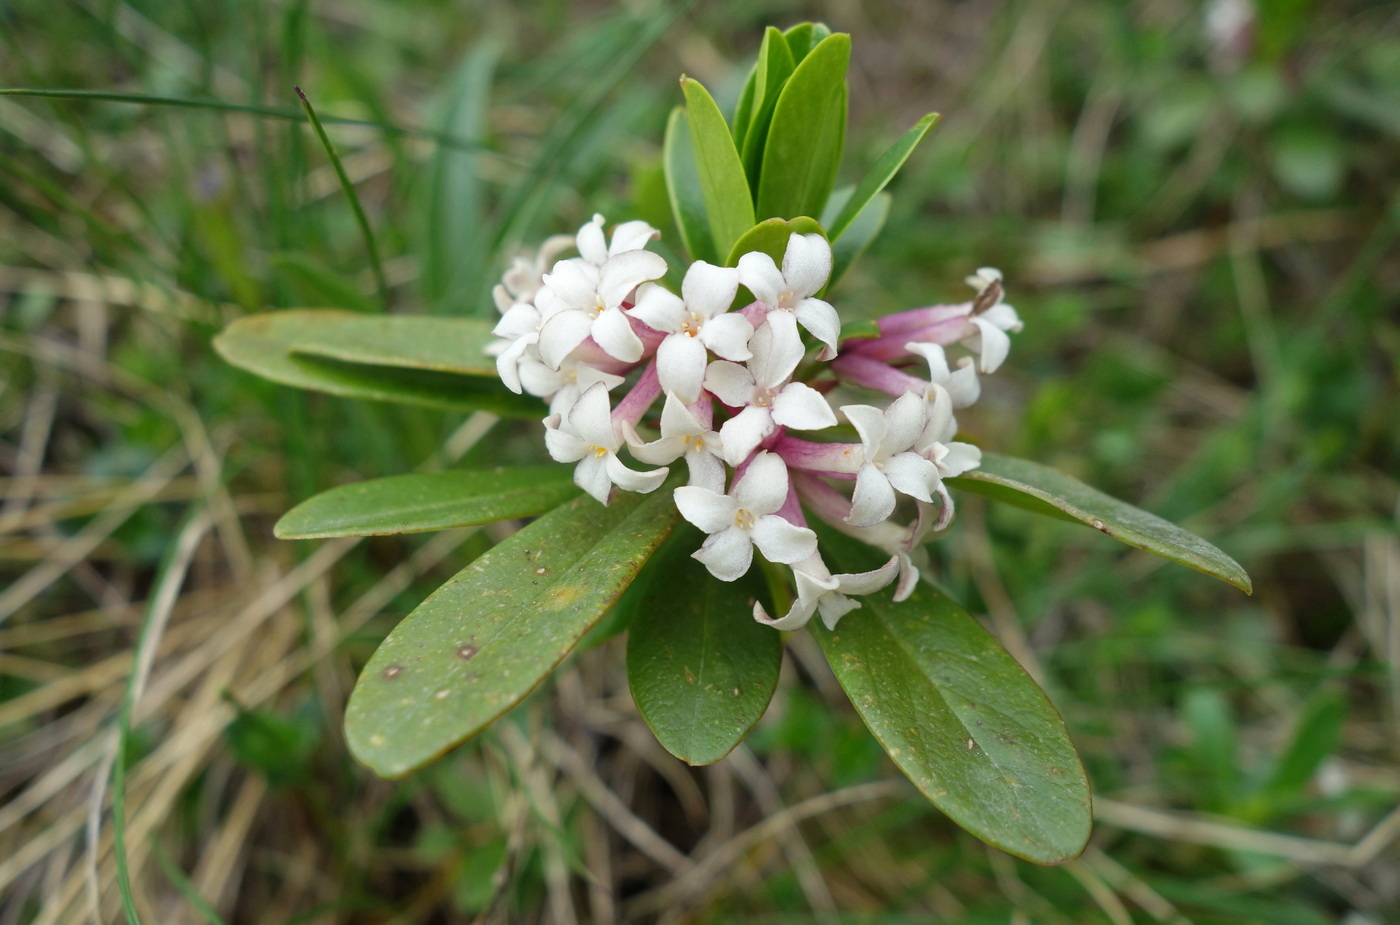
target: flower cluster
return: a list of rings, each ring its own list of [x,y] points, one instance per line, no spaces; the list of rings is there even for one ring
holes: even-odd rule
[[[604,505],[615,488],[648,493],[662,485],[674,460],[685,459],[689,483],[673,491],[679,514],[709,536],[694,556],[720,580],[733,581],[750,569],[754,546],[768,561],[792,567],[796,598],[788,614],[774,619],[756,603],[755,619],[779,629],[797,629],[818,613],[829,627],[858,604],[850,598],[896,583],[895,600],[907,598],[919,578],[917,552],[930,532],[945,528],[953,516],[953,501],[942,481],[978,466],[980,450],[955,440],[955,412],[977,401],[980,375],[997,370],[1021,324],[1012,306],[1003,304],[1000,273],[985,267],[967,280],[978,292],[970,302],[919,308],[878,319],[876,335],[841,339],[838,313],[819,296],[832,273],[832,251],[821,234],[791,235],[780,267],[764,252],[745,253],[733,269],[696,261],[686,271],[677,296],[657,282],[668,272],[664,258],[645,248],[659,233],[643,221],[624,222],[606,237],[603,216],[596,216],[573,237],[550,238],[534,260],[518,259],[494,291],[501,317],[492,349],[504,384],[548,401],[545,441],[555,461],[577,464],[574,481]],[[862,574],[831,574],[803,511],[892,555],[883,567]],[[831,401],[848,388],[891,397],[886,406]],[[839,442],[796,436],[841,427],[843,418],[859,440]],[[904,523],[893,522],[902,495],[912,516]],[[638,470],[621,459],[624,446],[634,461],[659,468]],[[968,354],[951,362],[946,348],[956,344]],[[817,345],[813,360],[803,364],[809,349],[802,331]],[[731,311],[745,290],[753,299]],[[579,256],[555,260],[571,247]]]

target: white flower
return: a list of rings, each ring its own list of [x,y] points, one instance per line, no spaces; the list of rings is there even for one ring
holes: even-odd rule
[[[625,362],[635,362],[642,357],[643,347],[621,305],[639,284],[662,277],[666,270],[666,262],[658,255],[644,250],[630,250],[608,257],[598,266],[580,257],[561,261],[544,278],[545,289],[557,299],[559,309],[545,320],[540,330],[538,347],[541,358],[551,367],[557,368],[568,354],[590,336],[608,355]]]
[[[1023,325],[1014,309],[1002,302],[1002,275],[998,269],[983,266],[965,281],[979,292],[974,304],[973,313],[968,320],[975,328],[963,340],[971,348],[979,353],[978,369],[984,373],[992,373],[1002,364],[1009,352],[1010,340],[1006,332],[1019,332]],[[980,307],[986,301],[990,303],[985,309]]]
[[[699,486],[686,486],[675,489],[674,498],[682,516],[709,536],[693,557],[705,564],[713,576],[725,581],[733,581],[746,573],[751,563],[753,546],[757,545],[767,560],[782,563],[799,562],[816,552],[817,538],[810,529],[798,526],[777,514],[787,501],[789,482],[786,466],[778,456],[766,452],[757,454],[728,496]]]
[[[835,425],[836,418],[823,396],[810,386],[789,380],[802,356],[801,342],[779,337],[771,323],[759,326],[748,344],[753,355],[745,368],[725,360],[710,363],[704,382],[705,387],[727,406],[743,408],[741,412],[723,424],[720,431],[726,461],[737,466],[780,425],[800,430],[815,430]]]
[[[604,371],[571,357],[566,359],[558,370],[552,370],[536,357],[527,355],[522,360],[519,366],[519,372],[525,392],[546,399],[549,403],[549,414],[567,415],[582,394],[596,383],[601,383],[608,392],[624,382],[624,377]]]
[[[725,467],[721,460],[722,446],[720,435],[701,422],[674,392],[669,392],[664,405],[660,422],[661,438],[650,443],[644,443],[629,424],[624,429],[632,455],[644,462],[652,464],[670,463],[683,455],[689,469],[689,485],[707,488],[717,493],[724,493]]]
[[[707,362],[707,348],[726,360],[741,361],[751,358],[748,342],[753,333],[752,324],[740,314],[728,312],[738,289],[738,269],[713,266],[703,261],[696,261],[685,274],[680,298],[658,285],[646,284],[639,289],[635,307],[627,313],[666,335],[657,349],[658,372],[663,389],[676,392],[686,403],[693,403],[699,398]]]
[[[832,270],[832,255],[830,246],[822,236],[816,233],[804,235],[793,234],[789,239],[780,272],[770,255],[760,252],[752,252],[741,256],[738,262],[739,281],[768,309],[770,324],[774,314],[779,313],[792,317],[826,346],[817,358],[824,361],[835,357],[840,330],[839,316],[831,304],[813,297],[826,283]],[[782,336],[796,336],[795,326],[782,326]]]
[[[613,426],[606,388],[602,383],[595,383],[583,392],[566,416],[555,414],[545,419],[547,448],[554,459],[560,462],[578,462],[574,477],[575,484],[606,506],[613,483],[626,490],[647,493],[658,487],[668,473],[668,468],[639,473],[628,468],[615,455],[622,444]]]
[[[600,267],[611,257],[627,251],[645,248],[648,242],[660,236],[659,231],[644,221],[636,220],[622,223],[615,228],[610,243],[605,246],[603,230],[605,222],[604,216],[595,213],[590,222],[582,226],[574,239],[581,258],[587,262]]]
[[[841,409],[860,435],[866,459],[858,472],[851,511],[846,521],[855,526],[869,526],[887,519],[894,510],[896,490],[919,500],[932,502],[931,491],[939,482],[937,466],[911,450],[926,424],[923,398],[915,393],[907,392],[883,411],[869,405],[847,405]]]
[[[532,303],[542,284],[542,276],[559,254],[575,244],[575,239],[567,235],[555,235],[547,239],[536,254],[531,257],[516,257],[503,276],[501,282],[493,290],[493,297],[499,312],[504,315],[515,303]]]
[[[893,581],[900,567],[900,560],[894,557],[878,569],[861,573],[831,574],[818,554],[814,553],[811,557],[792,568],[798,595],[785,617],[770,618],[760,603],[754,604],[754,616],[756,621],[780,630],[793,630],[804,626],[815,612],[819,612],[826,627],[832,630],[843,615],[862,606],[847,595],[864,595],[882,589]]]

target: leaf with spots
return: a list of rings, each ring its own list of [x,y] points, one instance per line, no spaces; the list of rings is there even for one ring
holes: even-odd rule
[[[749,581],[721,582],[690,556],[704,537],[688,526],[664,550],[640,601],[627,638],[627,675],[634,702],[659,742],[672,754],[691,765],[706,765],[721,760],[741,742],[764,713],[776,689],[781,661],[782,634],[753,620],[754,587]]]
[[[498,544],[436,591],[392,631],[367,663],[348,702],[345,722],[347,742],[355,757],[382,777],[397,777],[418,769],[487,727],[536,688],[612,605],[675,526],[678,516],[669,489],[664,488],[649,495],[622,493],[606,508],[586,496],[564,505]]]
[[[897,765],[934,804],[968,832],[1012,854],[1040,864],[1058,864],[1076,857],[1085,847],[1092,823],[1090,795],[1086,774],[1059,715],[1033,680],[977,622],[951,600],[922,583],[907,601],[893,604],[889,589],[861,598],[862,607],[844,616],[835,631],[827,631],[818,619],[810,623],[836,676],[867,725]],[[878,564],[878,555],[847,537],[823,536],[823,546],[836,571],[863,571]]]
[[[949,482],[952,486],[1054,518],[1088,525],[1119,541],[1212,576],[1252,594],[1252,582],[1245,570],[1232,558],[1206,540],[1170,522],[1110,496],[1052,468],[1028,461],[984,452],[980,466]]]

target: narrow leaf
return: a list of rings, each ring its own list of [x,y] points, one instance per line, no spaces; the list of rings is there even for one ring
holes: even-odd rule
[[[880,156],[849,197],[835,220],[828,225],[828,232],[833,240],[838,240],[861,212],[898,172],[921,141],[940,117],[936,112],[926,115]]]
[[[478,154],[439,147],[431,157],[422,206],[423,252],[422,287],[425,297],[440,306],[445,303],[467,315],[481,316],[494,310],[489,303],[459,305],[473,291],[484,260],[488,236],[483,234],[485,202]],[[498,50],[494,43],[485,39],[469,53],[449,83],[438,121],[442,131],[480,144],[485,140],[487,129],[486,119]]]
[[[1251,594],[1252,582],[1243,568],[1234,560],[1209,542],[1156,516],[1105,494],[1059,471],[1028,461],[992,454],[984,454],[981,466],[952,481],[954,486],[1055,518],[1083,523],[1124,543],[1221,579]]]
[[[817,45],[831,34],[830,30],[825,24],[806,22],[791,27],[783,33],[785,40],[788,44],[795,63],[800,63]]]
[[[826,234],[821,225],[813,219],[805,216],[800,216],[791,220],[775,218],[762,221],[744,233],[729,252],[725,265],[733,268],[744,254],[757,251],[767,253],[780,267],[790,238],[794,234]]]
[[[906,602],[892,603],[889,589],[862,598],[862,607],[844,616],[834,632],[827,630],[817,619],[811,625],[838,679],[866,724],[897,765],[936,806],[973,835],[1024,859],[1050,865],[1076,858],[1088,840],[1092,821],[1088,781],[1059,715],[1030,677],[981,626],[956,604],[926,585],[920,585]],[[823,544],[843,571],[866,570],[878,561],[868,548],[845,537],[823,537]]]
[[[727,253],[735,241],[754,224],[754,210],[750,191],[740,158],[724,117],[708,92],[698,81],[683,77],[681,83],[686,102],[686,112],[701,190],[716,254]]]
[[[308,255],[297,253],[277,253],[269,257],[269,265],[291,281],[295,286],[303,305],[348,308],[359,312],[372,313],[380,311],[378,304],[355,286]]]
[[[348,702],[345,724],[348,745],[356,758],[382,777],[399,777],[426,764],[487,727],[540,684],[614,602],[669,533],[678,517],[668,489],[648,495],[622,493],[608,508],[585,496],[569,503],[529,525],[483,555],[429,597],[389,634],[364,669]]]
[[[306,94],[298,87],[293,88],[319,141],[328,156],[364,241],[368,258],[376,283],[381,303],[386,310],[390,307],[388,288],[374,235],[354,187],[350,180],[336,151]]]
[[[1347,700],[1335,690],[1322,690],[1312,697],[1304,707],[1287,750],[1279,757],[1264,787],[1264,792],[1273,802],[1294,799],[1302,794],[1323,763],[1335,753],[1341,741],[1347,710]]]
[[[686,530],[682,542],[672,542],[656,566],[665,573],[648,587],[629,630],[627,652],[628,681],[635,704],[660,743],[672,754],[691,765],[706,765],[721,760],[740,743],[764,713],[777,687],[782,651],[781,634],[753,620],[753,587],[745,581],[725,582],[716,579],[690,555],[702,539],[694,530]]]
[[[412,316],[369,316],[334,310],[295,310],[252,315],[234,322],[214,339],[214,346],[229,363],[279,383],[347,397],[411,404],[448,410],[486,410],[509,416],[538,417],[544,406],[535,398],[510,393],[494,376],[494,368],[480,351],[490,334],[485,323],[461,319],[436,319]]]
[[[823,40],[798,64],[779,96],[766,138],[757,196],[756,214],[764,218],[820,215],[834,184],[844,144],[847,109],[846,75],[850,56],[850,36],[839,32]]]
[[[371,480],[330,489],[294,507],[278,521],[273,532],[281,539],[300,539],[398,534],[431,531],[543,514],[577,494],[568,466],[551,465],[478,471],[461,470],[433,473],[416,473]]]
[[[692,259],[716,263],[719,259],[713,243],[706,214],[706,208],[684,108],[676,107],[671,113],[666,126],[663,147],[663,158],[666,186],[674,219],[686,249]]]
[[[826,289],[831,290],[869,246],[885,224],[891,207],[892,200],[890,194],[882,191],[875,196],[860,212],[847,228],[841,238],[832,242],[833,258],[833,270]],[[829,213],[840,209],[853,192],[852,188],[847,187],[834,191],[827,207]]]
[[[740,135],[736,127],[735,135],[736,145],[740,151],[750,190],[759,188],[763,154],[774,110],[783,89],[795,68],[793,56],[781,33],[773,27],[768,27],[759,55],[756,71],[752,112],[744,133]]]

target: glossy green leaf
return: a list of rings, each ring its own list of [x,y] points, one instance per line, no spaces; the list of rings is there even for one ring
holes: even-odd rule
[[[726,121],[710,94],[698,81],[683,76],[681,83],[686,102],[686,113],[697,171],[712,241],[717,254],[727,253],[735,241],[754,224],[753,202],[740,158]]]
[[[893,604],[889,589],[861,598],[862,607],[842,617],[835,631],[827,631],[818,618],[810,623],[835,674],[871,732],[918,789],[952,820],[976,836],[1019,857],[1042,864],[1060,863],[1078,856],[1086,844],[1093,821],[1086,775],[1059,715],[1035,682],[964,609],[923,583],[907,601]],[[846,537],[822,537],[834,571],[861,571],[878,564],[880,555]]]
[[[803,215],[790,220],[775,218],[763,221],[748,230],[736,241],[724,264],[733,268],[744,254],[757,251],[768,254],[780,268],[789,240],[793,234],[804,234],[817,233],[825,237],[824,229],[817,221]]]
[[[756,215],[763,218],[821,214],[833,187],[844,144],[847,109],[846,75],[851,48],[849,35],[838,33],[824,39],[798,64],[778,98],[765,143],[756,202]]]
[[[828,233],[833,240],[839,240],[861,212],[885,187],[898,172],[921,141],[940,117],[938,113],[930,113],[921,119],[878,158],[847,200],[836,218],[828,226]]]
[[[784,38],[788,45],[795,63],[800,63],[817,45],[831,34],[829,27],[822,23],[805,22],[791,27],[783,33]]]
[[[669,489],[646,495],[622,493],[606,508],[589,497],[578,498],[534,522],[487,552],[430,596],[389,634],[365,667],[348,702],[345,721],[347,743],[355,757],[380,776],[397,777],[419,768],[487,727],[540,684],[617,599],[673,528],[678,517]]]
[[[229,363],[282,384],[343,396],[460,411],[486,410],[509,416],[536,418],[544,412],[544,405],[533,397],[512,394],[495,378],[494,364],[480,352],[490,337],[489,326],[479,321],[411,316],[369,316],[337,310],[290,310],[250,316],[236,321],[214,339],[214,346]]]
[[[640,713],[660,743],[675,756],[692,765],[707,765],[722,759],[739,744],[763,715],[776,689],[782,657],[782,634],[753,620],[753,584],[745,581],[725,582],[716,579],[690,555],[704,537],[688,528],[679,542],[673,541],[656,562],[657,580],[649,582],[628,633],[627,672],[631,693]]]
[[[782,90],[795,68],[795,63],[786,41],[777,29],[768,27],[755,69],[752,111],[742,135],[736,126],[734,134],[751,190],[758,189],[764,149],[773,114]]]
[[[986,453],[980,467],[950,482],[956,487],[1059,519],[1083,523],[1124,543],[1221,579],[1251,594],[1252,582],[1242,566],[1209,542],[1152,514],[1113,498],[1059,471],[1028,461]]]
[[[867,248],[883,227],[891,208],[892,198],[888,192],[880,192],[865,206],[847,228],[841,238],[833,242],[833,270],[827,286],[828,291],[833,288]],[[834,191],[826,209],[829,214],[840,210],[853,193],[851,186]]]
[[[666,126],[663,147],[663,159],[666,186],[673,216],[684,245],[692,260],[703,260],[716,264],[720,258],[715,249],[706,214],[706,208],[684,108],[676,107],[671,113]]]
[[[273,532],[281,539],[301,539],[398,534],[431,531],[543,514],[578,494],[569,467],[557,465],[405,474],[346,485],[323,492],[294,507],[278,521]]]

